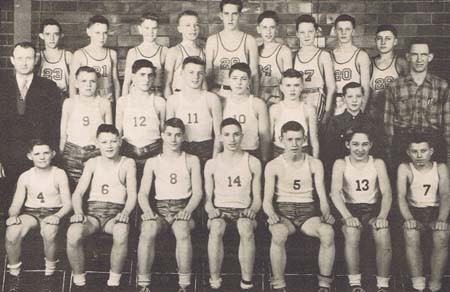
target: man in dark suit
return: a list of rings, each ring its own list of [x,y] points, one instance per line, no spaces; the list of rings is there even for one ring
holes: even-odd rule
[[[58,88],[54,82],[40,77],[33,73],[36,62],[34,45],[28,42],[22,42],[15,45],[11,59],[15,69],[15,74],[11,76],[1,76],[0,81],[0,159],[4,166],[6,175],[6,182],[2,185],[3,197],[0,201],[4,208],[8,206],[13,193],[13,189],[19,175],[24,171],[32,166],[31,162],[26,157],[27,149],[31,139],[36,138],[44,139],[57,148],[59,136],[60,110],[58,106]]]

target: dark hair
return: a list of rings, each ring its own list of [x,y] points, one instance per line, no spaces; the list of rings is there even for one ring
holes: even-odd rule
[[[105,133],[109,133],[114,135],[119,136],[119,132],[117,128],[113,125],[109,124],[102,124],[98,126],[96,134],[96,137],[99,137],[100,134]]]
[[[303,78],[303,74],[299,71],[298,71],[295,69],[291,68],[286,70],[282,73],[282,78],[280,79],[289,78],[298,78],[302,79]]]
[[[230,4],[238,6],[238,12],[242,12],[243,6],[242,0],[222,0],[219,5],[221,13],[223,11],[223,7],[227,4]]]
[[[192,10],[186,10],[184,11],[179,14],[178,13],[177,21],[178,26],[180,22],[180,19],[184,16],[193,16],[198,18],[198,13]]]
[[[345,134],[345,140],[346,142],[350,142],[354,135],[357,134],[364,134],[368,137],[369,141],[372,141],[372,133],[367,126],[361,125],[357,125],[359,126],[355,126],[348,129]]]
[[[32,139],[29,144],[28,149],[28,151],[30,154],[33,150],[35,146],[40,146],[45,145],[49,147],[51,149],[49,150],[54,150],[51,144],[46,141],[46,140],[39,138],[35,139]]]
[[[424,44],[428,46],[429,52],[433,51],[432,50],[431,43],[425,38],[419,37],[415,37],[417,38],[413,38],[409,43],[408,48],[408,52],[410,51],[412,46],[416,44]]]
[[[298,31],[298,28],[301,23],[310,23],[314,25],[315,29],[318,29],[318,25],[315,19],[312,15],[306,14],[299,16],[296,20],[296,31]]]
[[[236,70],[244,72],[248,75],[249,78],[251,78],[251,70],[248,64],[247,63],[239,62],[240,63],[236,63],[231,66],[229,72],[229,76],[231,76],[232,72],[236,71]]]
[[[377,34],[384,31],[390,31],[397,39],[398,34],[397,30],[393,25],[389,24],[384,24],[377,27],[376,34]]]
[[[346,84],[345,84],[342,90],[343,91],[343,95],[347,95],[346,94],[348,90],[348,89],[357,88],[361,88],[362,93],[364,96],[364,89],[360,83],[354,82],[350,82]]]
[[[105,17],[101,15],[95,15],[90,18],[89,19],[88,24],[88,28],[97,23],[104,24],[109,28],[109,22],[106,17]]]
[[[303,126],[299,123],[295,121],[289,121],[282,125],[281,130],[281,135],[289,131],[300,132],[305,133],[305,130]]]
[[[139,59],[135,61],[132,66],[132,72],[133,74],[137,73],[140,69],[145,68],[151,68],[153,72],[153,74],[155,74],[157,69],[152,62],[146,59]]]
[[[145,20],[150,20],[155,21],[159,26],[159,17],[156,15],[150,12],[146,12],[145,14],[144,12],[140,18],[140,23],[138,24],[142,24]]]
[[[272,10],[267,10],[265,11],[259,15],[257,19],[257,23],[260,24],[264,19],[269,18],[274,20],[276,24],[279,24],[280,20],[276,12]]]
[[[184,59],[182,64],[182,68],[185,68],[186,65],[191,63],[193,64],[200,65],[204,67],[206,66],[206,64],[204,60],[203,60],[198,56],[189,56]]]
[[[40,28],[40,32],[43,33],[45,27],[48,26],[53,25],[58,27],[61,34],[62,30],[62,28],[59,22],[52,18],[46,18],[42,23]]]
[[[341,14],[335,19],[334,26],[336,27],[339,22],[341,22],[348,21],[352,23],[353,28],[357,27],[356,26],[356,22],[355,18],[347,14]]]
[[[182,120],[178,118],[171,118],[167,120],[166,121],[164,125],[164,132],[169,126],[171,127],[180,129],[183,135],[185,132],[185,126]]]
[[[32,49],[36,52],[36,48],[35,47],[31,42],[27,41],[23,41],[23,42],[16,43],[14,46],[14,50],[17,47],[27,48],[31,48]]]
[[[75,74],[76,77],[78,77],[81,72],[92,73],[94,73],[98,79],[99,75],[98,72],[92,67],[86,66],[82,66],[78,68]]]
[[[424,132],[420,132],[418,133],[410,134],[407,141],[408,141],[408,147],[413,143],[424,143],[422,142],[428,143],[429,147],[432,148],[433,146],[433,140],[430,134]]]
[[[223,128],[230,125],[234,125],[238,127],[241,132],[242,132],[242,127],[241,125],[236,119],[232,118],[226,118],[221,122],[220,127],[221,133]]]

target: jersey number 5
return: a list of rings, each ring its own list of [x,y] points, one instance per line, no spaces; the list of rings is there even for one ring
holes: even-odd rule
[[[297,179],[293,181],[293,189],[296,190],[300,190],[301,186],[301,181],[298,179]]]

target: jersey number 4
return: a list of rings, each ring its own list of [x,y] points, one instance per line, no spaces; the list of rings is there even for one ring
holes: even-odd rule
[[[41,192],[37,195],[37,199],[39,199],[41,204],[45,203],[45,198],[42,192]]]
[[[232,187],[234,185],[238,186],[236,187],[240,187],[242,186],[241,183],[240,176],[235,177],[234,179],[230,176],[228,176],[228,187]]]
[[[366,179],[362,179],[364,180],[356,180],[357,186],[356,191],[365,191],[369,190],[369,181]]]

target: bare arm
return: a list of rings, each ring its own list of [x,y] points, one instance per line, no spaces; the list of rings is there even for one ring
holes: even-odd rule
[[[69,213],[72,209],[71,197],[68,178],[66,174],[63,170],[58,170],[57,174],[56,175],[56,181],[58,186],[62,201],[63,206],[58,212],[53,215],[55,215],[60,218],[61,218],[69,214]]]
[[[112,124],[112,110],[111,108],[112,106],[110,102],[104,99],[100,100],[102,107],[104,111],[104,122],[107,124]]]
[[[202,188],[201,170],[200,166],[200,162],[197,156],[189,155],[188,158],[188,162],[191,174],[192,191],[192,195],[189,201],[189,202],[185,208],[189,213],[192,213],[198,206],[202,198],[203,191]]]
[[[173,47],[168,50],[165,64],[164,69],[165,67],[165,82],[164,97],[167,98],[173,94],[172,89],[173,79],[177,61],[177,53],[178,49],[175,45],[175,47]]]
[[[119,99],[118,99],[116,107],[116,113],[115,120],[116,126],[119,132],[119,134],[122,138],[124,134],[123,131],[123,126],[124,110],[125,102],[128,97],[123,97]]]
[[[343,182],[344,178],[345,161],[343,159],[339,159],[335,161],[333,166],[332,177],[331,192],[330,196],[335,206],[338,210],[344,219],[351,218],[352,216],[345,204],[345,203],[342,197]]]
[[[328,52],[322,51],[319,61],[319,65],[321,66],[323,74],[324,74],[326,90],[326,98],[325,111],[327,116],[330,116],[332,109],[336,87],[335,83],[333,63],[330,55]],[[327,118],[324,118],[325,123]]]
[[[213,126],[214,136],[217,137],[220,133],[220,125],[222,121],[223,117],[222,106],[221,102],[217,95],[213,94],[214,93],[209,93],[211,97],[208,100],[210,101],[209,104],[212,115],[213,121]],[[217,157],[215,156],[221,151],[221,147],[222,147],[220,139],[216,138],[215,137],[214,142],[213,157]]]
[[[381,159],[375,159],[375,167],[377,171],[379,187],[382,196],[380,212],[378,218],[386,219],[388,216],[391,208],[392,202],[392,191],[390,183],[385,164]]]
[[[272,160],[266,166],[264,172],[264,193],[263,202],[262,206],[264,211],[269,218],[274,215],[275,215],[275,211],[273,205],[273,200],[275,191],[276,169],[276,161]]]
[[[156,98],[155,103],[156,110],[158,115],[160,125],[159,126],[160,131],[161,133],[163,132],[164,124],[166,120],[166,101],[161,97],[154,97]]]
[[[70,70],[69,89],[69,93],[71,98],[76,96],[76,78],[75,74],[79,67],[83,65],[82,61],[84,57],[82,52],[80,51],[82,50],[77,50],[74,54],[72,60],[70,64]]]
[[[449,172],[447,166],[444,164],[439,164],[438,166],[439,182],[439,189],[438,187],[439,193],[440,202],[439,209],[439,213],[437,221],[443,222],[447,222],[447,219],[449,215],[450,205],[450,193]]]
[[[150,214],[150,217],[154,217],[154,213],[152,209],[151,208],[149,201],[149,196],[151,188],[153,182],[154,170],[154,165],[155,161],[152,157],[146,161],[145,165],[138,195],[138,203],[141,209],[144,214],[146,213]]]
[[[370,59],[368,55],[365,51],[360,51],[360,52],[357,57],[356,63],[359,69],[361,78],[361,84],[364,90],[364,94],[363,101],[361,107],[361,108],[364,112],[368,101],[370,90],[370,81],[371,67],[371,63]]]
[[[114,98],[117,100],[120,96],[120,84],[118,76],[118,68],[117,54],[115,50],[111,50],[112,68],[112,79],[114,87]]]
[[[281,66],[280,67],[282,73],[288,69],[293,68],[293,58],[291,50],[290,51],[289,47],[283,45],[281,49],[280,48],[280,52],[278,55],[278,62]]]
[[[213,60],[216,54],[216,40],[217,36],[215,35],[210,35],[207,40],[205,49],[206,63],[206,76],[207,88],[210,89],[214,86],[214,79]]]
[[[211,159],[206,162],[204,173],[205,185],[206,198],[205,203],[205,209],[208,214],[208,215],[211,219],[211,214],[215,213],[215,210],[217,210],[214,206],[213,202],[214,186],[214,180],[213,173],[215,166],[215,161]],[[215,217],[219,217],[218,213]]]
[[[312,172],[314,176],[314,182],[315,186],[320,202],[320,207],[322,215],[323,220],[328,223],[332,224],[334,223],[334,219],[331,214],[330,208],[327,197],[326,192],[324,180],[324,171],[322,162],[318,159],[311,159]]]
[[[315,109],[309,105],[305,104],[305,106],[308,116],[308,120],[307,118],[308,123],[310,140],[312,148],[313,157],[318,159],[319,157],[320,150],[319,146],[318,129],[317,115]]]
[[[27,192],[26,183],[27,178],[26,175],[22,174],[19,178],[17,184],[16,190],[14,194],[13,200],[8,212],[10,218],[11,217],[15,217],[19,216],[22,207],[25,201]]]
[[[61,153],[63,152],[65,145],[67,141],[67,127],[68,121],[72,107],[72,103],[74,99],[66,99],[63,104],[61,121],[60,126],[60,140],[59,149]]]
[[[89,188],[96,162],[96,158],[91,158],[86,164],[83,170],[82,174],[74,192],[72,195],[72,204],[74,211],[75,214],[82,214],[83,216],[82,202],[83,204],[83,197],[85,193],[88,189]]]
[[[269,160],[270,154],[270,146],[271,140],[269,126],[269,118],[267,109],[266,105],[263,100],[259,99],[254,99],[254,104],[256,111],[258,115],[258,132],[260,140],[260,145],[263,165]]]
[[[275,133],[275,126],[276,118],[279,114],[279,105],[277,104],[273,104],[269,109],[269,134],[270,140],[271,142],[278,141],[276,140],[280,138],[278,137],[274,137]]]
[[[258,72],[259,58],[258,49],[256,41],[253,37],[253,36],[248,35],[247,38],[247,51],[246,53],[249,57],[249,65],[252,73],[251,84],[252,93],[257,94],[259,91],[259,70]]]
[[[261,163],[257,158],[250,156],[249,164],[250,166],[250,170],[252,174],[252,191],[253,199],[250,208],[255,214],[260,210],[262,202],[261,201],[261,182],[262,170]]]
[[[177,100],[178,99],[176,95],[172,95],[168,97],[167,96],[166,113],[166,119],[169,119],[175,117],[175,112]]]
[[[407,165],[408,164],[401,164],[398,169],[397,174],[397,191],[398,201],[400,212],[405,221],[414,220],[414,218],[411,212],[410,211],[408,203],[406,198],[408,185],[408,178],[411,174],[409,173],[411,172]]]
[[[131,82],[132,69],[132,65],[134,62],[136,58],[136,52],[134,48],[130,48],[132,49],[129,49],[126,57],[126,62],[124,76],[124,80],[122,90],[122,96],[127,96],[129,92],[129,89],[131,85],[132,81]]]

